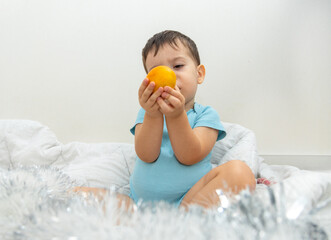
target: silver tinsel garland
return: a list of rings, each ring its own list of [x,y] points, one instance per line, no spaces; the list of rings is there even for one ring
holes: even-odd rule
[[[270,188],[257,194],[244,191],[239,195],[232,197],[226,196],[219,190],[221,204],[217,209],[207,210],[197,206],[193,206],[187,211],[172,206],[162,202],[156,205],[140,204],[129,212],[117,207],[115,191],[111,191],[102,202],[92,196],[84,197],[71,191],[76,183],[58,169],[50,167],[36,166],[32,167],[19,167],[8,170],[0,170],[0,239],[8,240],[19,239],[66,239],[70,240],[87,239],[183,239],[304,239],[328,239],[325,225],[314,215],[331,201],[327,201],[310,211],[305,211],[305,197],[299,199],[288,207],[284,202],[281,182],[277,190]]]

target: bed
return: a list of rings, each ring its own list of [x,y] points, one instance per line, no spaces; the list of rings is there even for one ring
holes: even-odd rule
[[[243,191],[238,195],[230,197],[220,191],[219,196],[222,203],[219,207],[212,210],[204,210],[197,206],[193,206],[187,211],[163,203],[153,206],[139,204],[129,212],[117,207],[116,193],[129,194],[129,179],[134,167],[135,159],[134,145],[126,143],[90,143],[74,142],[63,144],[57,140],[56,135],[47,127],[36,121],[24,120],[0,120],[0,239],[179,239],[327,239],[331,234],[331,174],[301,170],[293,166],[267,164],[257,151],[255,136],[252,131],[237,124],[224,123],[227,133],[227,137],[215,145],[212,154],[212,165],[216,166],[234,159],[242,160],[251,168],[258,182],[255,192]],[[76,186],[84,186],[106,188],[109,192],[103,200],[87,195],[73,193],[71,189]]]

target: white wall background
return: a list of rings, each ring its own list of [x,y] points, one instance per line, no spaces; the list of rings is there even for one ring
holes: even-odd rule
[[[212,105],[219,113],[223,121],[238,123],[256,132],[260,154],[266,154],[331,155],[331,0],[169,0],[165,1],[147,0],[140,1],[134,0],[113,1],[109,0],[0,0],[0,119],[22,118],[40,121],[51,128],[63,143],[74,141],[95,142],[133,142],[133,138],[129,132],[138,111],[137,89],[145,75],[141,61],[141,50],[148,38],[157,32],[167,29],[178,30],[191,37],[197,44],[207,71],[206,82],[199,88],[197,102]]]

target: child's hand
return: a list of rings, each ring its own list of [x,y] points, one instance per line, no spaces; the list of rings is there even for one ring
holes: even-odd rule
[[[161,95],[163,91],[163,88],[161,87],[155,92],[153,94],[154,86],[155,88],[155,84],[154,82],[150,82],[147,78],[145,78],[142,83],[139,89],[138,94],[139,98],[139,102],[141,106],[146,112],[146,114],[149,114],[149,116],[154,117],[162,117],[162,114],[159,109],[160,108],[158,103],[157,100]]]
[[[173,89],[169,87],[165,87],[163,92],[159,98],[158,97],[157,101],[160,107],[160,111],[167,117],[171,117],[173,118],[178,116],[184,112],[185,112],[185,98],[180,92],[179,88],[175,85],[175,89]]]

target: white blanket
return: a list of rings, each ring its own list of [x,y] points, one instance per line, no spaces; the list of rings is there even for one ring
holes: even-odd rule
[[[6,170],[24,166],[52,166],[60,169],[79,185],[109,188],[115,186],[118,191],[125,194],[129,193],[129,178],[133,170],[135,159],[134,148],[132,144],[120,143],[95,143],[91,144],[76,142],[65,144],[60,143],[52,131],[38,122],[26,120],[0,120],[0,169]],[[214,146],[211,163],[215,166],[234,159],[245,161],[257,178],[262,177],[270,180],[275,183],[271,187],[275,193],[280,193],[287,208],[289,209],[299,202],[304,202],[305,209],[300,212],[308,212],[326,204],[319,214],[324,218],[324,223],[331,220],[325,218],[326,213],[331,213],[329,204],[325,201],[331,197],[331,175],[301,170],[291,166],[278,166],[266,164],[257,152],[254,132],[236,124],[224,123],[228,136]],[[257,194],[265,194],[268,188],[264,185],[257,185]],[[326,232],[331,232],[331,228]]]

